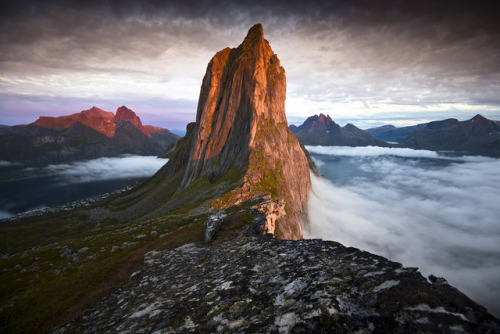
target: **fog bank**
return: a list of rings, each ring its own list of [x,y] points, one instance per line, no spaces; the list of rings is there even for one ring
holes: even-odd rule
[[[144,156],[126,155],[119,157],[108,157],[85,161],[76,162],[69,164],[50,165],[46,167],[50,172],[58,175],[63,183],[71,184],[114,179],[121,179],[150,177],[166,163],[169,159],[160,159],[154,156]]]
[[[308,147],[309,151],[328,155],[313,155],[321,171],[336,166],[326,158],[344,159],[355,156],[359,169],[371,177],[357,176],[351,177],[343,183],[335,184],[326,179],[312,176],[313,191],[309,201],[310,230],[306,232],[306,237],[333,240],[381,255],[407,266],[419,267],[425,276],[432,274],[445,277],[448,281],[475,300],[483,304],[494,314],[500,315],[500,293],[497,286],[500,281],[500,186],[500,159],[473,157],[454,158],[456,161],[431,166],[421,163],[418,158],[400,158],[405,157],[418,157],[440,159],[440,155],[433,157],[430,151],[418,151],[406,149],[330,147]]]

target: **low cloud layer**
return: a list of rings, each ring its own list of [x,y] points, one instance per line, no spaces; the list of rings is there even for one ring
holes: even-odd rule
[[[394,152],[384,148],[391,156],[353,148],[338,148],[327,153],[343,160],[358,155],[359,169],[371,176],[354,176],[343,183],[334,184],[330,181],[312,176],[313,192],[309,205],[311,226],[307,236],[333,240],[381,255],[409,266],[419,267],[425,276],[432,274],[445,277],[452,284],[486,307],[496,315],[500,315],[500,293],[497,288],[500,277],[500,227],[498,220],[500,209],[498,202],[500,195],[500,160],[477,157],[458,158],[453,162],[427,164],[415,157],[434,158],[424,151],[409,152],[405,151]],[[321,170],[335,166],[324,156],[316,155]],[[324,155],[326,150],[309,148],[311,152],[321,151]]]
[[[437,152],[425,150],[415,150],[407,148],[387,148],[374,146],[360,147],[329,146],[306,146],[307,150],[312,153],[330,155],[357,157],[365,157],[392,156],[410,157],[431,158],[439,158],[440,156]]]
[[[65,164],[51,165],[46,167],[51,173],[55,173],[60,177],[61,183],[71,184],[76,183],[82,183],[92,181],[97,181],[113,179],[122,179],[133,178],[150,177],[166,163],[169,159],[159,159],[154,156],[122,156],[124,157],[102,158],[69,164]]]

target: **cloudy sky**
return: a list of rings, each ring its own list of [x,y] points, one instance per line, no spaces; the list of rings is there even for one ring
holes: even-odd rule
[[[54,116],[77,112],[95,106],[111,111],[124,104],[137,112],[145,123],[180,129],[194,119],[201,81],[209,60],[220,48],[239,46],[252,24],[263,23],[265,35],[287,72],[287,116],[290,123],[299,124],[309,115],[328,112],[338,123],[352,122],[363,128],[384,123],[403,125],[449,117],[466,119],[480,113],[489,118],[500,119],[500,12],[493,10],[494,1],[357,1],[265,1],[140,1],[52,1],[0,0],[0,124],[30,123],[41,115]]]

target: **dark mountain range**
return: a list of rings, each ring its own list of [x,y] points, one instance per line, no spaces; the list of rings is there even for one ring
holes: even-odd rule
[[[475,154],[496,157],[500,157],[500,125],[497,121],[489,120],[479,114],[469,120],[460,122],[456,119],[449,119],[431,122],[414,134],[408,137],[401,142],[403,146],[416,149],[439,150],[446,151],[444,150],[463,152],[469,154]]]
[[[423,123],[418,125],[403,127],[396,127],[392,125],[385,125],[380,127],[372,128],[364,130],[375,138],[387,142],[395,142],[399,143],[408,137],[416,133],[420,130],[424,128],[428,123]]]
[[[167,147],[180,138],[166,129],[147,125],[143,126],[139,117],[131,110],[123,106],[117,109],[116,115],[95,107],[72,115],[57,117],[41,117],[36,121],[28,125],[20,125],[0,128],[0,160],[26,163],[36,165],[41,165],[102,157],[117,156],[123,154],[157,155],[163,152]]]
[[[472,154],[496,157],[500,157],[500,122],[487,119],[479,114],[469,120],[461,122],[454,118],[398,128],[392,125],[385,125],[380,127],[368,129],[364,131],[351,124],[341,127],[328,116],[321,114],[309,117],[301,126],[290,125],[290,129],[300,141],[307,145],[344,146],[364,146],[401,147],[439,151],[455,151],[462,154]],[[390,144],[386,142],[393,142],[399,144]]]
[[[343,127],[341,127],[332,120],[328,115],[321,114],[309,117],[301,126],[290,125],[290,130],[294,133],[298,140],[307,145],[340,146],[381,146],[386,147],[391,145],[376,139],[364,131],[351,124],[348,124]]]

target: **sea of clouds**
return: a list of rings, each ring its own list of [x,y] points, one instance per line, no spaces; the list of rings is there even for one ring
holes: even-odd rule
[[[444,277],[452,284],[477,301],[485,305],[493,314],[500,315],[500,291],[498,287],[500,274],[500,159],[481,157],[448,157],[432,151],[371,147],[330,147],[308,146],[308,150],[313,153],[320,169],[329,167],[329,163],[321,160],[321,154],[327,157],[359,157],[362,171],[370,173],[371,177],[354,177],[344,184],[335,184],[326,179],[312,176],[313,191],[309,203],[310,226],[305,237],[333,240],[381,255],[407,266],[419,267],[424,276],[432,274]],[[448,160],[445,165],[428,168],[418,159],[441,159]]]
[[[141,178],[150,177],[160,169],[169,159],[160,159],[154,156],[144,156],[126,155],[119,157],[112,157],[93,159],[95,160],[82,161],[66,164],[49,165],[45,168],[52,174],[56,174],[60,179],[62,183],[72,184],[77,183],[83,183],[93,181],[100,181],[114,179],[120,179]]]

